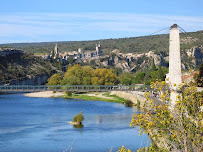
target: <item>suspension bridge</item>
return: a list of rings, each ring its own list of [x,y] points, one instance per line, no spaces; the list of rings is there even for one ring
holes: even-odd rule
[[[39,85],[35,86],[27,85],[9,85],[7,86],[0,86],[0,92],[31,92],[50,91],[62,91],[81,92],[100,92],[117,91],[149,91],[151,90],[149,85]]]

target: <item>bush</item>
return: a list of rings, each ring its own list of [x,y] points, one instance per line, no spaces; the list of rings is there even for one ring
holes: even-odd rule
[[[183,151],[188,152],[192,152],[203,151],[203,135],[202,137],[203,131],[203,122],[202,120],[203,116],[202,107],[203,101],[203,97],[202,92],[198,92],[195,86],[184,87],[180,88],[181,92],[177,96],[177,101],[174,107],[171,108],[169,104],[165,104],[161,104],[157,106],[154,104],[153,100],[146,95],[146,99],[150,104],[150,106],[154,108],[146,113],[134,114],[131,121],[130,126],[135,127],[140,126],[140,135],[143,133],[151,134],[155,142],[158,147],[153,151],[163,151],[160,149],[164,149],[167,151],[174,151],[181,152]],[[167,90],[166,83],[164,82],[156,82],[151,84],[151,88],[158,90],[163,93],[160,96],[163,102],[164,103],[166,100],[170,102],[169,98],[170,96],[170,89]],[[154,111],[152,115],[152,110]]]
[[[72,96],[72,92],[70,91],[66,91],[66,95],[68,96]]]
[[[133,102],[129,100],[126,100],[124,103],[126,107],[132,107],[133,106]]]
[[[81,123],[84,119],[83,113],[81,111],[80,113],[74,116],[73,121],[73,122],[77,122]]]
[[[137,100],[137,107],[140,108],[140,100]]]

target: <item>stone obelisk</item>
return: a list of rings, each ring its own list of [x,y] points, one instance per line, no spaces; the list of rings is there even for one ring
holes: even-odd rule
[[[182,81],[181,76],[181,65],[180,48],[180,44],[179,29],[177,25],[178,24],[174,24],[173,26],[172,24],[170,31],[169,48],[169,80],[171,93],[170,98],[170,104],[172,108],[175,104],[176,104],[178,92],[177,93],[178,88]]]

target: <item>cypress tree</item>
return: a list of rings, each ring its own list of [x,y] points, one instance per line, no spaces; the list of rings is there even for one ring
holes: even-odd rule
[[[165,77],[161,66],[161,62],[158,68],[158,80],[159,78],[162,82],[163,81]]]
[[[154,60],[153,58],[152,67],[151,71],[156,71],[157,70],[154,62]]]
[[[203,87],[203,63],[200,68],[200,72],[198,76],[197,83],[197,84],[199,87]]]

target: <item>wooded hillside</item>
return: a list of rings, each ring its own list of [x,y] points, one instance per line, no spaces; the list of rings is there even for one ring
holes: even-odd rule
[[[95,41],[74,41],[52,42],[30,43],[25,43],[5,44],[1,44],[0,47],[11,47],[21,49],[26,52],[37,53],[48,53],[53,50],[56,43],[58,44],[59,51],[66,52],[73,51],[77,51],[79,47],[85,50],[95,50],[95,45],[100,42],[101,43],[103,52],[107,54],[114,49],[119,49],[121,52],[126,53],[145,53],[149,51],[149,50],[153,50],[157,52],[164,51],[168,51],[169,43],[169,36],[168,34],[164,34],[162,35],[145,36],[139,37],[123,38],[115,39],[93,40]],[[185,34],[181,33],[180,35],[181,39],[181,48],[184,49],[189,49],[192,47],[197,46],[203,44],[203,31],[198,31],[196,32],[190,32]]]

